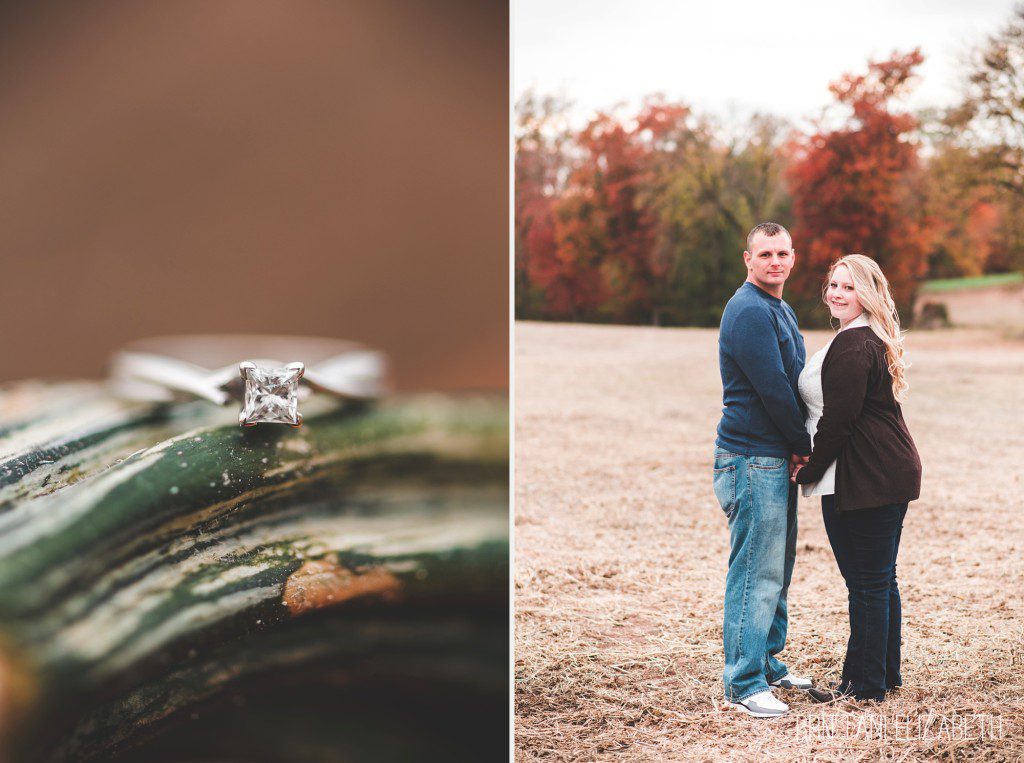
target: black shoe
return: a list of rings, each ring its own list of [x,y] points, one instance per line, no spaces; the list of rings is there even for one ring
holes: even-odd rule
[[[840,691],[836,689],[832,689],[812,687],[804,691],[814,702],[825,704],[847,699],[853,699],[852,695]]]
[[[830,703],[840,701],[850,701],[862,703],[879,703],[884,701],[884,694],[879,697],[859,697],[851,692],[842,690],[837,687],[829,689],[811,688],[806,691],[813,701],[819,703]]]

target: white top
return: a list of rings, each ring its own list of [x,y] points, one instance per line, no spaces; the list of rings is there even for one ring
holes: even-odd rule
[[[832,342],[831,340],[810,358],[798,378],[798,389],[809,413],[805,425],[812,441],[812,446],[818,423],[822,415],[824,406],[821,376],[822,363]],[[818,482],[802,485],[802,493],[805,497],[820,495],[832,495],[835,491],[835,461],[833,461]],[[841,330],[870,325],[867,318],[863,312]]]

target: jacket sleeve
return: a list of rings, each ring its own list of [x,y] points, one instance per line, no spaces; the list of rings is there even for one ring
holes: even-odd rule
[[[822,389],[824,401],[823,412],[818,424],[814,440],[814,446],[809,461],[797,474],[796,483],[807,484],[819,481],[832,462],[836,460],[852,433],[855,424],[861,413],[866,396],[873,355],[870,351],[861,332],[849,331],[838,335],[827,353],[822,366]]]
[[[731,343],[733,357],[761,399],[771,420],[784,436],[794,453],[805,455],[811,453],[810,438],[805,427],[803,414],[796,394],[784,369],[778,338],[777,328],[766,310],[756,307],[750,307],[743,310],[737,317]]]

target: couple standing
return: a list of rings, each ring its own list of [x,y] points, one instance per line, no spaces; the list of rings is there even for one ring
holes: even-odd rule
[[[744,256],[749,276],[726,305],[721,322],[719,345],[724,407],[717,433],[714,466],[714,492],[728,519],[731,545],[724,604],[725,696],[729,707],[757,717],[776,717],[790,708],[772,693],[772,687],[804,690],[817,702],[841,698],[882,701],[887,691],[900,685],[901,607],[894,568],[907,504],[920,496],[921,464],[900,407],[908,386],[899,320],[886,278],[873,260],[858,254],[837,259],[826,275],[822,298],[841,328],[831,341],[805,365],[806,352],[793,309],[781,299],[795,257],[790,234],[779,224],[766,222],[750,231]],[[797,530],[797,484],[806,496],[820,495],[825,529],[849,593],[850,635],[840,684],[832,689],[814,688],[811,679],[793,675],[777,657],[786,644],[787,594],[794,566]]]

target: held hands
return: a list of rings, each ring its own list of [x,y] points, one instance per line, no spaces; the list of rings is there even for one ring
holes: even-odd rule
[[[809,460],[809,456],[803,456],[795,454],[792,454],[790,458],[790,463],[789,467],[790,475],[790,481],[796,483],[796,476],[802,468]]]

